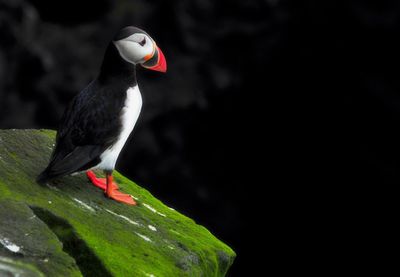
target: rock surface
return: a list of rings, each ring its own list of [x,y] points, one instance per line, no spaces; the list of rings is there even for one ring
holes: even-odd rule
[[[102,192],[90,184],[83,174],[64,177],[42,186],[35,183],[35,178],[46,165],[54,143],[55,132],[47,130],[0,130],[0,276],[11,276],[205,276],[224,276],[235,258],[235,253],[227,246],[212,235],[208,230],[176,211],[164,205],[147,191],[115,171],[115,178],[123,191],[130,193],[137,198],[138,206],[130,207],[105,198]]]

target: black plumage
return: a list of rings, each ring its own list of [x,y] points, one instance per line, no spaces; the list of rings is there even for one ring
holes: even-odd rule
[[[115,143],[121,131],[122,125],[120,114],[125,102],[127,89],[137,84],[135,70],[135,66],[122,59],[113,43],[110,43],[106,51],[99,76],[93,81],[73,99],[65,111],[58,130],[56,140],[56,144],[50,159],[50,162],[46,169],[38,176],[37,181],[43,183],[50,179],[60,176],[89,169],[100,163],[100,155],[109,147]]]

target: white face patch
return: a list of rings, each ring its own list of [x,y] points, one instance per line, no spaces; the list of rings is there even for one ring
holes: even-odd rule
[[[154,52],[155,46],[153,41],[150,37],[145,34],[140,33],[136,33],[126,38],[113,42],[122,57],[128,62],[135,64],[139,63],[144,62],[145,57],[150,55]]]

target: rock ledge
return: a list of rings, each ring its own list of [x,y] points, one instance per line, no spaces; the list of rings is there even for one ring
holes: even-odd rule
[[[0,130],[0,276],[155,276],[224,276],[236,257],[233,250],[213,236],[206,228],[196,224],[193,220],[166,206],[144,189],[116,172],[115,179],[119,182],[121,189],[137,197],[138,207],[131,207],[106,199],[101,191],[90,185],[84,175],[68,176],[54,181],[44,186],[38,185],[35,181],[36,176],[46,165],[54,144],[55,132],[50,130]]]

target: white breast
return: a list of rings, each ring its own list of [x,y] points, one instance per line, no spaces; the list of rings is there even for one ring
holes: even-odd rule
[[[142,105],[142,98],[138,87],[137,85],[127,90],[127,96],[124,107],[121,112],[122,130],[116,143],[109,148],[100,156],[101,162],[96,168],[107,170],[113,170],[115,166],[118,156],[126,142],[136,123],[140,113]]]

